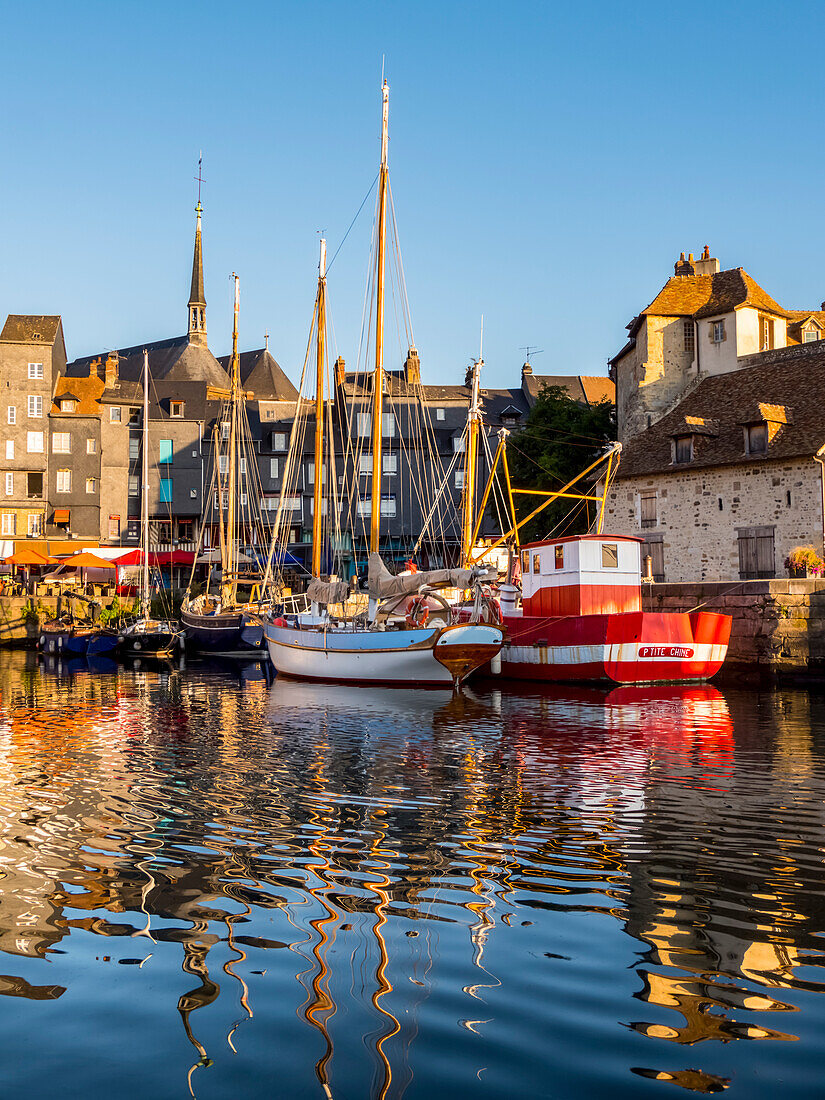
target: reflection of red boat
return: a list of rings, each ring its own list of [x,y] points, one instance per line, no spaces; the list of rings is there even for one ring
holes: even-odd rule
[[[579,680],[642,683],[707,679],[720,669],[728,648],[731,618],[711,612],[674,613],[642,612],[640,539],[611,535],[584,535],[528,544],[522,550],[522,609],[503,607],[507,636],[500,655],[502,676],[532,680],[565,681]]]

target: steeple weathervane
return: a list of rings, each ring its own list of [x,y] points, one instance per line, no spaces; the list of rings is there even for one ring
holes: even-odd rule
[[[200,154],[197,179],[198,185],[198,201],[196,207],[196,227],[190,296],[188,305],[189,317],[188,335],[190,343],[206,346],[206,303],[204,291],[201,215],[202,215],[201,188],[203,180],[202,173],[202,154]]]

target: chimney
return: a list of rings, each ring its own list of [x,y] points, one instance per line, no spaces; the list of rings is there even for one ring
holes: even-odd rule
[[[418,353],[414,345],[410,345],[407,357],[404,364],[404,374],[405,380],[408,385],[419,385],[421,381],[420,366],[420,361]]]
[[[681,251],[679,259],[674,266],[674,274],[677,276],[691,276],[695,274],[695,270],[693,262],[693,255],[691,252],[687,260],[685,258],[685,253]]]
[[[334,364],[335,372],[336,387],[340,387],[344,385],[346,371],[345,368],[345,359],[339,355]]]
[[[524,382],[525,378],[533,374],[532,365],[528,362],[523,363],[522,370],[522,383]]]
[[[104,378],[104,372],[102,368],[101,358],[99,357],[90,361],[89,370],[89,377],[96,376],[100,378]]]
[[[118,381],[118,374],[119,358],[117,352],[110,352],[107,356],[105,366],[105,377],[104,375],[105,385],[108,387],[116,385]]]
[[[696,275],[712,275],[719,272],[720,268],[719,259],[710,256],[709,246],[705,245],[700,259],[695,262],[694,267]]]

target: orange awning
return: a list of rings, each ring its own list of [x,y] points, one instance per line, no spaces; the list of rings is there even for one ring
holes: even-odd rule
[[[54,516],[54,524],[68,524],[70,520],[70,509],[55,509]]]
[[[64,560],[63,563],[67,568],[86,568],[109,569],[113,570],[117,568],[116,562],[109,561],[87,551],[83,551]]]
[[[10,565],[25,566],[41,566],[56,563],[56,559],[43,555],[33,548],[23,547],[13,554],[6,558],[5,562]]]

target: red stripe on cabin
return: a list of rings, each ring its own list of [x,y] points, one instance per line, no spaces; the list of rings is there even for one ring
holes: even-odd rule
[[[531,596],[524,596],[522,601],[524,616],[591,615],[641,612],[641,589],[638,585],[584,584],[569,584],[542,588]]]

